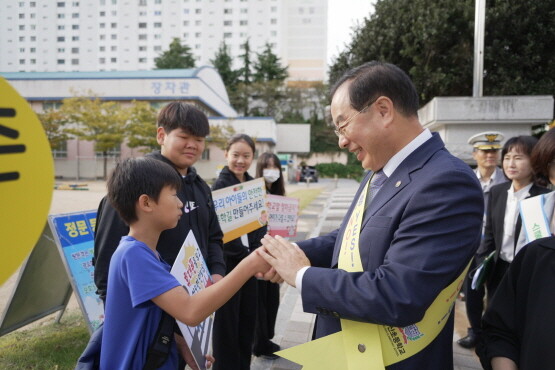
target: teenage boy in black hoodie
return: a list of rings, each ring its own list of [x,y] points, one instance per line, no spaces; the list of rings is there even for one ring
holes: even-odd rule
[[[176,227],[162,232],[157,245],[157,250],[168,265],[173,265],[181,246],[189,231],[192,230],[214,281],[220,280],[225,274],[226,268],[223,257],[222,246],[222,233],[214,208],[210,189],[192,166],[200,157],[205,147],[205,138],[209,133],[209,125],[207,117],[203,112],[191,105],[178,101],[167,104],[158,114],[157,140],[162,150],[146,155],[171,165],[182,176],[182,184],[178,197],[184,205],[183,214]],[[100,203],[97,214],[93,263],[95,267],[94,276],[97,292],[102,300],[105,301],[107,289],[108,271],[110,260],[122,237],[128,234],[129,229],[105,197]]]

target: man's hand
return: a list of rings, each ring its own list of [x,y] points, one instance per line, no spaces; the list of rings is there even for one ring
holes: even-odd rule
[[[279,236],[274,237],[267,235],[261,240],[262,244],[262,248],[257,249],[258,253],[268,262],[287,283],[294,287],[297,272],[302,268],[306,266],[310,266],[310,262],[302,250],[296,245],[291,243]]]

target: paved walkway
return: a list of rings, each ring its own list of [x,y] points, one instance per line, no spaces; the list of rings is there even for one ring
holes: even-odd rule
[[[341,179],[336,181],[323,179],[321,183],[309,185],[314,187],[321,186],[325,189],[303,212],[299,219],[298,230],[298,237],[294,240],[302,240],[327,233],[337,228],[348,208],[358,187],[358,183],[352,180]],[[311,338],[315,315],[303,312],[300,295],[297,290],[284,283],[281,287],[281,299],[276,326],[276,334],[273,340],[283,348],[287,348],[307,342]],[[453,342],[455,370],[467,370],[482,369],[474,352],[462,348],[456,344],[456,340],[465,335],[468,323],[464,312],[464,302],[458,301],[455,308],[455,330]],[[257,370],[269,370],[302,369],[299,365],[284,359],[269,360],[262,357],[254,357],[250,369]]]

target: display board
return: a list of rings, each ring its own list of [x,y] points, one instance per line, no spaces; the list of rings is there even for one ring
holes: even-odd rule
[[[96,221],[96,211],[84,211],[71,213],[54,215],[49,215],[49,223],[52,230],[57,245],[72,286],[84,315],[86,321],[91,332],[98,328],[104,320],[104,314],[103,303],[96,294],[96,287],[94,281],[94,268],[92,264],[92,260],[94,251],[94,232]]]

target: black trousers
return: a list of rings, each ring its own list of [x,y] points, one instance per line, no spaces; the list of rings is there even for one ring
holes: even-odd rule
[[[213,331],[213,353],[215,360],[213,370],[248,370],[250,366],[252,348],[254,340],[254,335],[257,311],[257,280],[251,277],[233,297],[216,312]]]
[[[470,329],[474,334],[479,336],[481,333],[481,320],[484,309],[485,288],[483,284],[479,289],[475,290],[471,288],[471,279],[469,276],[465,282],[465,303],[467,316],[470,325]],[[475,258],[472,263],[469,270],[473,272],[480,263],[480,261]]]
[[[275,335],[275,324],[279,305],[280,291],[280,286],[279,284],[261,280],[257,280],[258,290],[258,303],[255,336],[253,351],[255,354],[260,353],[267,353],[271,350],[270,341]]]

